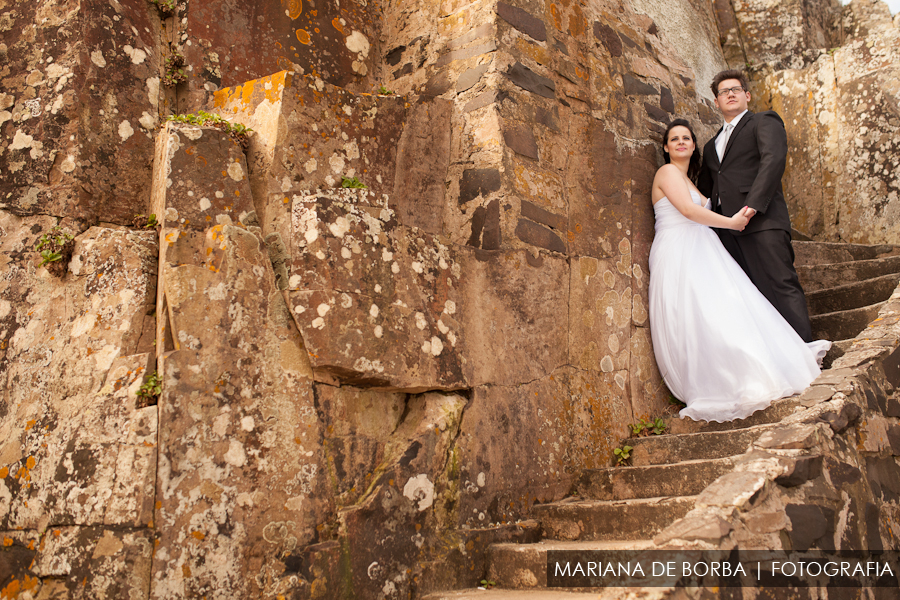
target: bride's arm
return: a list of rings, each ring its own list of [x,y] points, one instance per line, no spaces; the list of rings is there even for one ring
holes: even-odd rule
[[[672,205],[687,218],[700,224],[712,227],[742,231],[749,221],[749,217],[745,214],[747,207],[742,208],[739,212],[731,217],[726,217],[696,204],[692,200],[689,188],[680,170],[674,164],[666,164],[657,171],[654,182],[654,186],[659,188]]]

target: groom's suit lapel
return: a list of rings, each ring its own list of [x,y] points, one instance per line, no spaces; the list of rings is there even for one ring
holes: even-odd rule
[[[735,141],[743,127],[747,124],[754,113],[748,111],[740,120],[733,130],[723,153],[722,163],[724,163],[725,159],[728,155],[730,148],[734,145]]]

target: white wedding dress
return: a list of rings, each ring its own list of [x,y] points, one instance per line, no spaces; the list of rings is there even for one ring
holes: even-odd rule
[[[681,417],[720,422],[743,418],[768,406],[774,400],[801,392],[821,373],[818,364],[832,344],[828,340],[805,343],[758,290],[724,248],[714,231],[683,216],[665,197],[654,205],[656,234],[650,252],[649,313],[653,346],[660,372],[672,393],[687,405],[680,413]],[[693,190],[690,195],[697,205],[706,200]]]

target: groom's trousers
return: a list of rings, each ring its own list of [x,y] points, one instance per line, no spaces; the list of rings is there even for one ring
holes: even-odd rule
[[[759,290],[779,312],[805,342],[812,341],[812,330],[805,295],[793,264],[794,254],[791,244],[790,233],[781,229],[772,229],[759,231],[741,236],[732,235],[729,230],[716,230],[724,246]]]

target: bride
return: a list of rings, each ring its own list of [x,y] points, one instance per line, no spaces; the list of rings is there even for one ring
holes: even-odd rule
[[[656,173],[651,191],[657,231],[650,252],[650,319],[653,346],[660,372],[672,393],[687,405],[680,417],[719,422],[743,418],[768,406],[774,400],[803,391],[820,372],[818,365],[831,344],[826,341],[804,342],[771,304],[761,294],[721,244],[711,227],[743,230],[749,221],[747,206],[729,218],[709,210],[707,201],[693,184],[700,170],[700,156],[693,130],[688,122],[679,118],[670,124],[663,139],[666,163]]]

